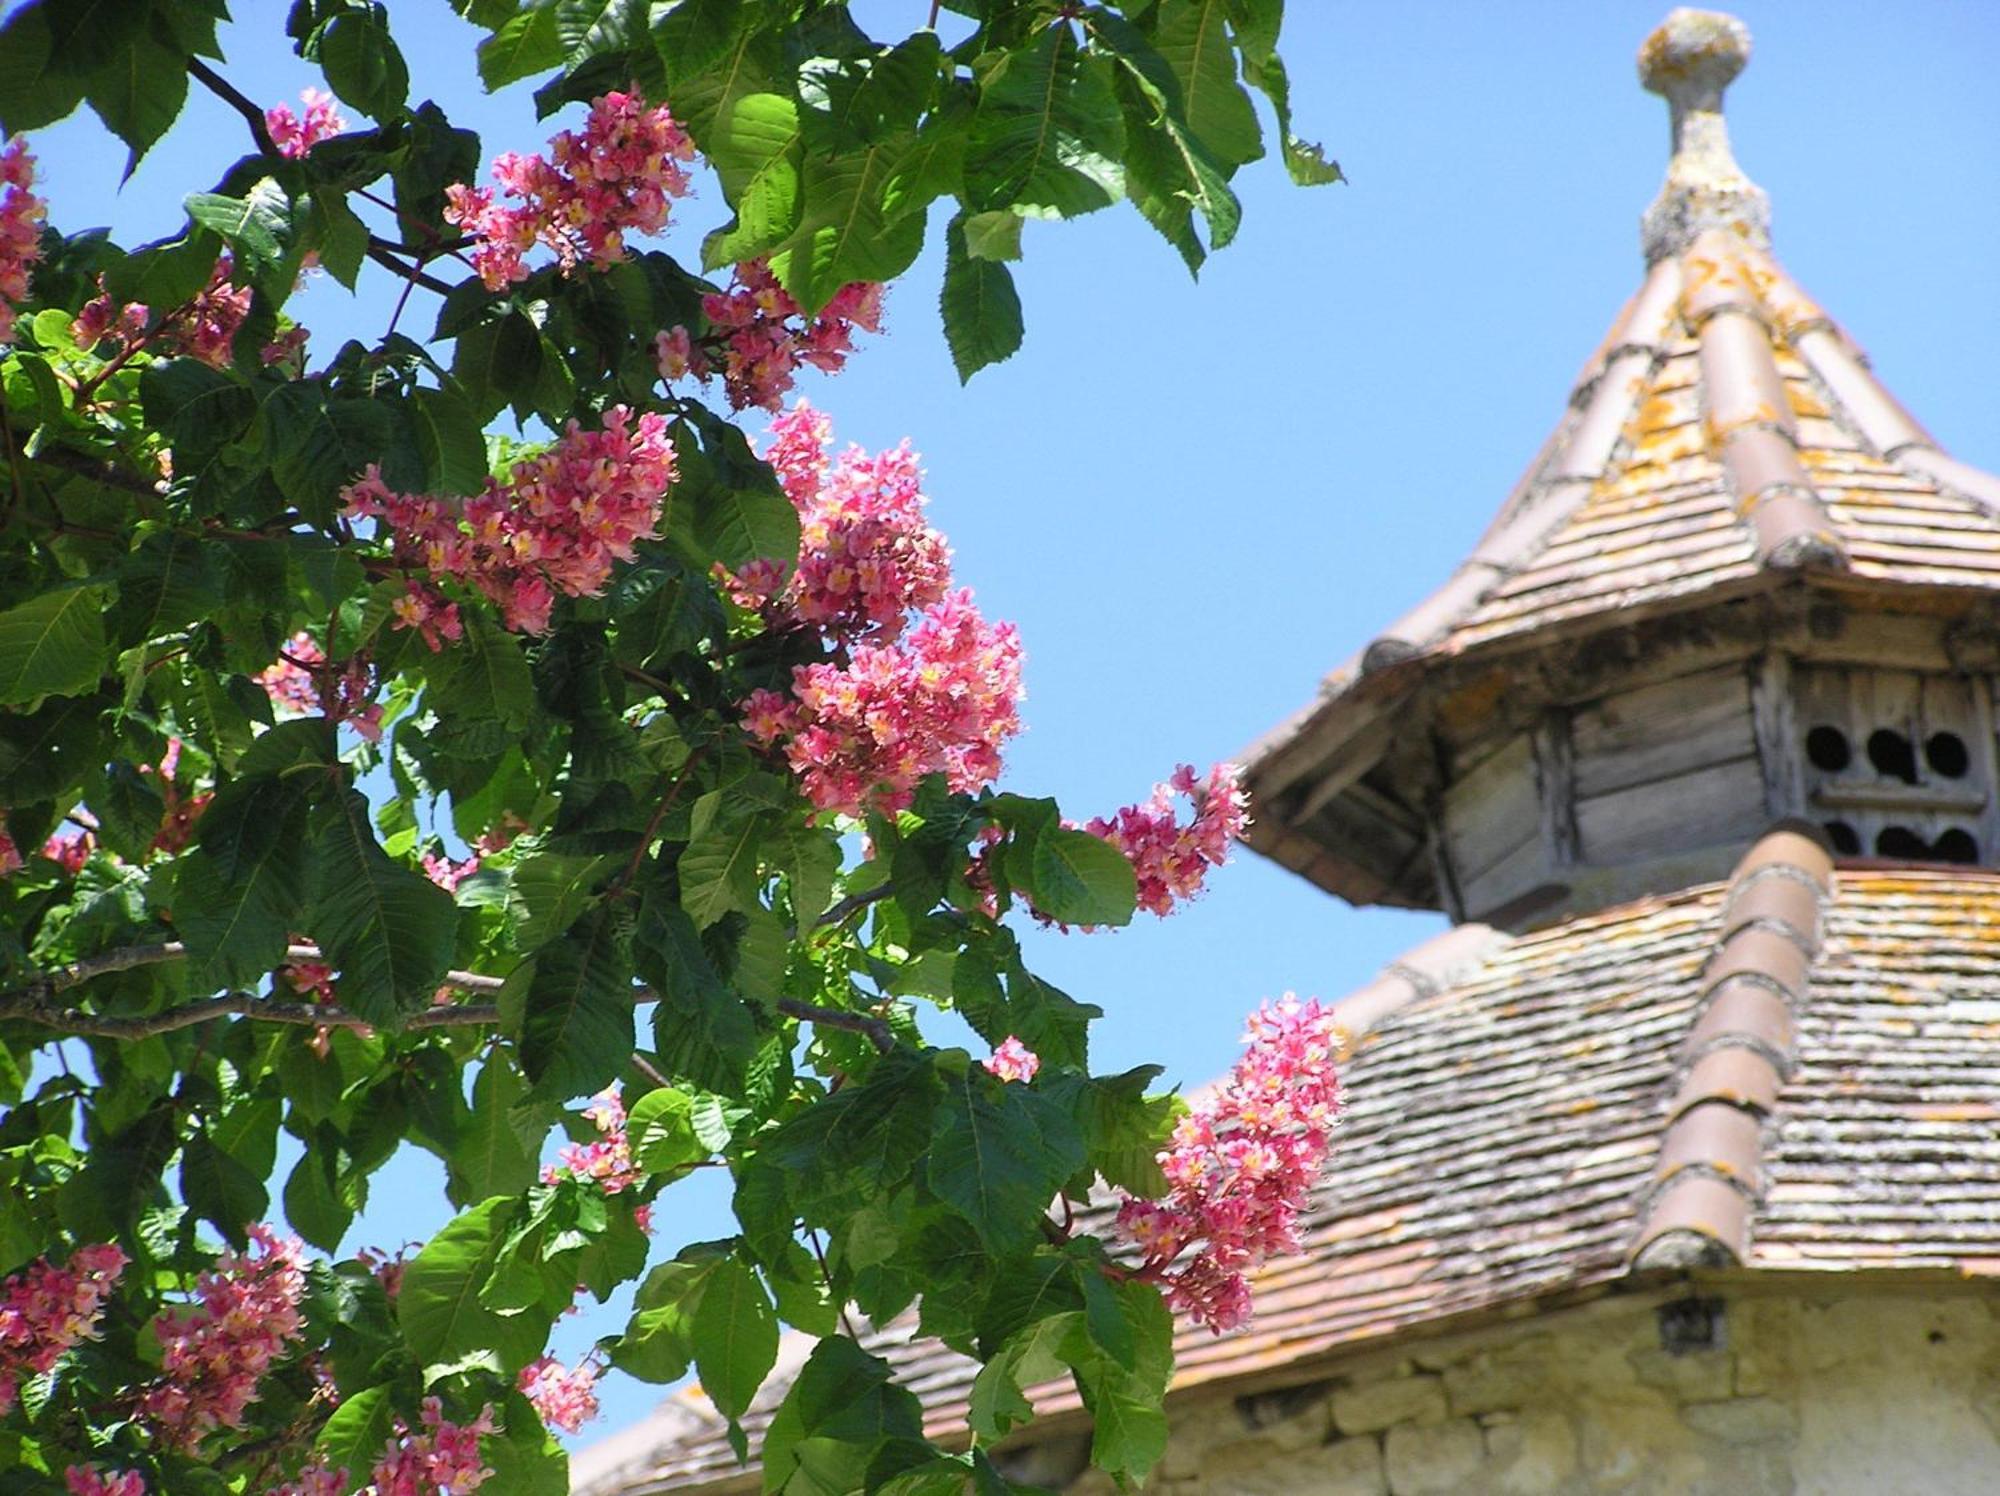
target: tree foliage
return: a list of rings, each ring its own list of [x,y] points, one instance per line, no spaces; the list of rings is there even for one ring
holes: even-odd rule
[[[842,5],[789,0],[461,0],[488,89],[530,84],[544,116],[615,97],[666,109],[719,181],[726,214],[685,261],[639,239],[592,245],[488,275],[465,189],[497,151],[424,97],[381,3],[296,0],[287,33],[356,124],[268,113],[223,76],[222,0],[32,0],[0,28],[0,125],[16,136],[88,107],[137,163],[179,117],[192,81],[243,114],[242,148],[150,244],[50,224],[0,372],[0,1219],[7,1289],[92,1296],[91,1335],[42,1342],[0,1318],[0,1464],[9,1490],[61,1490],[68,1469],[131,1472],[154,1492],[309,1491],[318,1471],[445,1470],[455,1436],[508,1492],[566,1489],[548,1401],[525,1396],[558,1314],[638,1280],[635,1311],[602,1355],[652,1382],[694,1372],[735,1435],[789,1328],[819,1338],[763,1442],[767,1491],[1004,1491],[984,1447],[1028,1415],[1025,1386],[1069,1374],[1097,1419],[1096,1463],[1135,1481],[1160,1453],[1170,1320],[1157,1289],[1067,1216],[1101,1181],[1149,1195],[1177,1103],[1147,1093],[1155,1071],[1091,1075],[1088,1006],[1028,972],[1009,915],[1114,927],[1171,895],[1107,823],[1076,829],[1051,802],[995,793],[964,754],[837,796],[806,774],[830,718],[805,718],[801,681],[854,678],[904,624],[807,624],[783,607],[816,521],[726,407],[774,404],[784,369],[737,374],[743,336],[838,363],[846,332],[943,226],[942,326],[962,377],[1019,348],[1021,220],[1071,218],[1127,198],[1193,269],[1237,230],[1232,174],[1264,150],[1246,82],[1269,97],[1293,178],[1328,182],[1338,170],[1291,133],[1276,0],[958,0],[948,30],[871,38]],[[844,1315],[886,1320],[917,1304],[924,1331],[981,1360],[968,1453],[925,1437],[914,1396],[847,1332]],[[458,1215],[406,1264],[337,1257],[381,1167],[406,1145],[441,1159]],[[330,350],[307,344],[286,308],[309,269],[401,285],[389,330]],[[731,1173],[739,1233],[655,1260],[646,1230],[675,1182],[704,1167]],[[259,1305],[272,1343],[232,1409],[201,1316],[232,1294]],[[1017,1080],[919,1033],[921,1008],[956,1010],[989,1045],[1023,1041],[1043,1067]],[[973,665],[1004,676],[1006,640],[941,600],[923,614]],[[559,521],[605,551],[595,572],[518,516],[556,492],[593,496]],[[115,1245],[115,1291],[57,1275]],[[322,1256],[302,1256],[256,1224],[279,1215]]]

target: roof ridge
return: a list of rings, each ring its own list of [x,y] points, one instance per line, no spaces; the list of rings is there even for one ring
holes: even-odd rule
[[[1463,923],[1431,937],[1384,967],[1374,979],[1333,1002],[1330,1009],[1350,1051],[1383,1019],[1417,1001],[1466,981],[1516,938],[1482,923]]]
[[[1775,1109],[1779,1086],[1795,1060],[1794,1011],[1805,998],[1811,966],[1820,949],[1825,905],[1833,894],[1833,860],[1814,828],[1782,820],[1763,835],[1738,864],[1722,902],[1716,946],[1704,968],[1699,1015],[1683,1045],[1681,1082],[1668,1109],[1658,1159],[1641,1206],[1641,1224],[1627,1255],[1634,1270],[1740,1264],[1748,1260],[1752,1210],[1761,1196],[1763,1125]]]

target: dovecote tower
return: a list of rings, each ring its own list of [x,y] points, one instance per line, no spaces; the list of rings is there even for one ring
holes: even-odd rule
[[[1645,279],[1585,369],[1554,432],[1469,557],[1443,587],[1327,679],[1316,700],[1252,751],[1253,847],[1352,903],[1443,909],[1455,922],[1338,1005],[1350,1037],[1344,1134],[1293,1255],[1257,1275],[1250,1329],[1221,1337],[1179,1324],[1167,1445],[1152,1489],[1170,1496],[1412,1496],[1449,1492],[1971,1496],[2000,1489],[2000,850],[1994,697],[2000,674],[2000,481],[1953,461],[1875,379],[1859,349],[1773,258],[1767,198],[1732,157],[1721,105],[1750,45],[1733,17],[1681,9],[1643,44],[1640,80],[1669,103],[1673,148],[1665,182],[1642,222]],[[731,1456],[724,1423],[696,1390],[575,1461],[584,1496],[756,1489]],[[995,1453],[1009,1479],[1075,1496],[1109,1496],[1110,1483],[1086,1469],[1091,1429],[1071,1386],[1035,1389],[1040,1420]],[[862,1336],[921,1397],[933,1432],[961,1438],[978,1366],[919,1334],[914,1313]],[[743,1421],[755,1442],[788,1386],[778,1377]]]
[[[1317,700],[1252,752],[1256,848],[1351,902],[1421,907],[1518,931],[1725,874],[1763,826],[1785,817],[1810,822],[1841,858],[2000,867],[1993,697],[2000,633],[2000,480],[1954,461],[1875,378],[1862,351],[1787,274],[1772,253],[1768,199],[1734,160],[1723,115],[1723,91],[1748,59],[1748,33],[1735,18],[1681,11],[1641,51],[1641,81],[1670,105],[1673,148],[1665,182],[1642,222],[1646,277],[1587,364],[1558,425],[1479,543],[1447,583],[1326,679]]]

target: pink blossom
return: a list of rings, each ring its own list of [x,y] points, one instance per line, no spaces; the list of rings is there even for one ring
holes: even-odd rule
[[[142,776],[157,777],[163,802],[162,823],[148,850],[172,854],[183,850],[191,839],[197,822],[213,798],[212,790],[186,794],[177,776],[183,741],[177,736],[170,736],[158,766],[140,765],[139,772]]]
[[[807,797],[821,809],[858,814],[866,802],[891,810],[907,806],[921,777],[941,771],[954,791],[973,792],[998,777],[1001,746],[1019,730],[1022,649],[1012,624],[989,624],[975,609],[969,589],[949,593],[925,610],[908,633],[891,643],[857,645],[846,665],[826,663],[795,667],[790,696],[760,689],[743,702],[745,730],[755,739],[783,750]]]
[[[665,494],[676,479],[675,459],[664,416],[615,406],[604,412],[599,430],[585,431],[576,420],[545,452],[516,463],[505,482],[490,479],[482,492],[467,501],[397,493],[387,487],[373,465],[343,492],[348,516],[380,518],[391,536],[396,557],[406,565],[474,586],[498,607],[508,628],[533,634],[547,630],[556,593],[585,597],[602,591],[616,562],[632,559],[637,543],[654,535]],[[418,629],[434,650],[463,633],[456,606],[430,585],[414,580],[392,608],[397,627]]]
[[[824,452],[831,435],[830,423],[803,400],[773,422],[769,458],[801,517],[801,549],[784,603],[795,616],[835,638],[882,638],[899,632],[905,615],[941,601],[950,586],[950,552],[942,536],[925,522],[921,468],[907,441],[874,456],[853,445],[829,466]]]
[[[94,1337],[105,1305],[130,1259],[114,1243],[80,1246],[60,1268],[43,1257],[0,1283],[0,1417],[15,1406],[21,1377],[46,1373],[75,1343]]]
[[[1116,1220],[1121,1233],[1141,1251],[1144,1274],[1161,1283],[1170,1305],[1218,1332],[1246,1323],[1252,1306],[1247,1274],[1269,1257],[1299,1250],[1298,1218],[1324,1166],[1341,1105],[1336,1063],[1342,1050],[1338,1026],[1315,999],[1302,1003],[1290,996],[1262,1006],[1249,1018],[1245,1052],[1227,1080],[1177,1123],[1168,1148],[1157,1156],[1170,1188],[1163,1201],[1124,1198]]]
[[[89,349],[107,339],[113,339],[120,349],[138,341],[145,332],[151,312],[145,303],[117,304],[110,295],[100,290],[100,294],[86,304],[72,322],[70,330],[71,338],[80,348]]]
[[[472,251],[472,262],[488,288],[497,291],[529,275],[523,256],[538,243],[554,253],[564,275],[573,274],[583,262],[601,270],[626,258],[625,237],[628,233],[658,234],[666,227],[671,200],[687,196],[692,185],[681,163],[694,159],[695,145],[665,106],[651,107],[637,94],[613,92],[593,100],[583,132],[562,131],[550,142],[550,157],[504,153],[491,167],[501,193],[457,183],[447,188],[446,219],[479,241]]]
[[[96,844],[94,834],[86,829],[70,828],[51,835],[40,849],[40,855],[60,866],[71,877],[80,874]]]
[[[17,846],[3,824],[0,824],[0,877],[5,877],[20,869],[25,864]]]
[[[322,1457],[315,1456],[291,1479],[269,1489],[263,1496],[344,1496],[349,1478],[346,1469],[330,1470]]]
[[[596,1181],[607,1195],[620,1193],[640,1181],[642,1176],[634,1164],[626,1128],[626,1115],[618,1088],[614,1085],[597,1094],[582,1113],[596,1125],[602,1137],[588,1144],[565,1144],[558,1152],[558,1164],[543,1167],[542,1182],[553,1183],[566,1176]]]
[[[420,859],[425,875],[446,892],[455,894],[460,885],[479,870],[482,860],[476,852],[462,861],[426,852]]]
[[[24,139],[13,138],[0,151],[0,220],[0,347],[12,342],[18,306],[28,297],[30,270],[41,259],[40,234],[47,204],[31,190],[34,182],[34,160]]]
[[[702,309],[711,329],[698,344],[685,327],[670,328],[655,340],[661,375],[669,383],[690,373],[704,380],[719,369],[733,409],[756,407],[775,411],[792,386],[795,369],[803,362],[828,373],[839,372],[852,348],[853,329],[880,332],[883,288],[879,283],[857,282],[843,286],[817,316],[809,320],[761,258],[736,265],[729,290],[705,295]]]
[[[522,1370],[517,1385],[548,1426],[573,1434],[598,1415],[599,1407],[594,1385],[598,1373],[596,1365],[587,1358],[569,1370],[554,1356],[544,1356]]]
[[[233,359],[233,339],[249,311],[252,297],[250,288],[232,285],[233,261],[227,250],[217,260],[207,286],[178,312],[163,351],[180,352],[220,369],[229,367]]]
[[[1222,865],[1247,823],[1248,798],[1240,783],[1240,771],[1232,764],[1216,764],[1203,779],[1189,765],[1179,765],[1169,783],[1157,785],[1151,798],[1143,804],[1124,807],[1114,817],[1093,819],[1083,828],[1115,845],[1132,864],[1137,877],[1139,906],[1163,917],[1173,911],[1177,899],[1189,899],[1200,891],[1209,868]],[[1192,803],[1193,813],[1186,825],[1179,821],[1174,796],[1184,796]]]
[[[69,1465],[64,1474],[65,1486],[71,1496],[146,1496],[146,1486],[142,1477],[134,1472],[121,1472],[108,1475],[100,1471],[98,1467]]]
[[[370,1496],[467,1496],[495,1473],[480,1459],[479,1438],[495,1431],[493,1408],[488,1404],[471,1423],[455,1424],[443,1418],[441,1400],[433,1396],[423,1399],[420,1433],[397,1419],[397,1432],[373,1467]]]
[[[309,86],[300,94],[304,109],[303,120],[282,102],[265,110],[266,128],[280,154],[292,159],[302,158],[319,143],[343,132],[348,126],[348,121],[339,113],[335,100],[329,95]]]
[[[378,688],[374,669],[364,653],[352,656],[335,672],[316,641],[302,630],[286,641],[277,660],[254,678],[281,712],[292,714],[324,714],[336,723],[345,723],[367,742],[379,742],[381,735],[382,707],[371,699]]]
[[[1005,1082],[1030,1082],[1041,1067],[1039,1056],[1026,1047],[1018,1037],[1009,1035],[982,1064],[991,1073]]]
[[[250,1225],[251,1251],[225,1253],[215,1268],[197,1279],[195,1307],[163,1313],[155,1323],[164,1375],[140,1400],[141,1412],[158,1422],[169,1441],[190,1449],[213,1428],[239,1428],[265,1374],[285,1356],[302,1331],[300,1304],[304,1292],[303,1245],[297,1237],[280,1238],[266,1225]]]
[[[370,1272],[381,1286],[386,1297],[393,1303],[399,1294],[410,1253],[418,1248],[418,1243],[409,1242],[392,1257],[385,1249],[363,1248],[357,1252],[356,1257]]]

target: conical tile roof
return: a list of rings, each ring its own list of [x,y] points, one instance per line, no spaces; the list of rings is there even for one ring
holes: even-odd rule
[[[1641,223],[1647,274],[1577,378],[1562,418],[1477,545],[1445,584],[1325,678],[1315,699],[1247,750],[1252,792],[1265,810],[1253,846],[1355,902],[1434,903],[1411,889],[1426,876],[1407,867],[1347,865],[1320,837],[1292,832],[1357,773],[1355,748],[1375,757],[1394,731],[1398,704],[1427,672],[1465,657],[1525,648],[1806,581],[1852,592],[2000,592],[2000,479],[1951,458],[1876,378],[1862,349],[1785,271],[1772,252],[1768,198],[1734,161],[1722,112],[1722,91],[1749,58],[1749,34],[1733,16],[1680,9],[1650,37],[1640,56],[1641,80],[1670,103],[1674,145],[1664,185]],[[1279,797],[1317,780],[1304,814],[1288,816]]]

